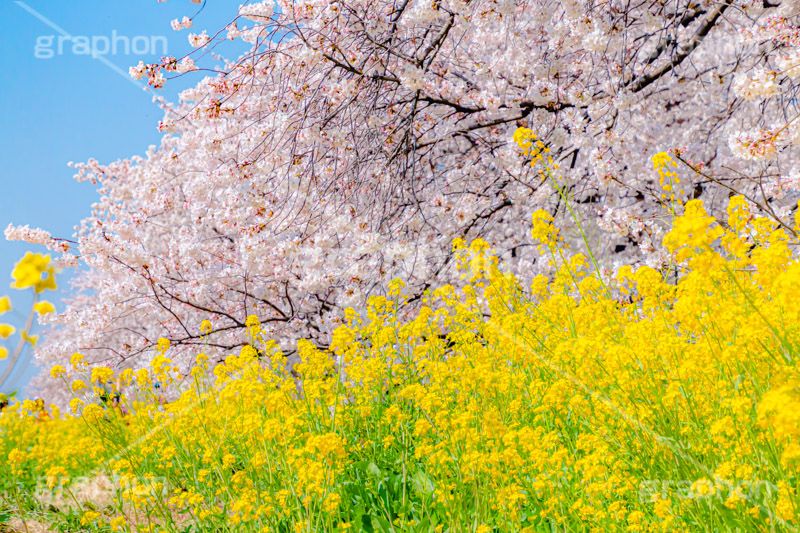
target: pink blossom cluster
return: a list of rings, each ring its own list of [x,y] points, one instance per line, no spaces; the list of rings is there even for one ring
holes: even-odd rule
[[[211,39],[210,38],[204,29],[201,34],[190,33],[188,37],[189,42],[191,46],[196,47],[202,47],[209,43]]]
[[[65,254],[69,251],[70,246],[67,241],[60,239],[54,239],[49,232],[38,228],[32,229],[27,225],[23,226],[16,226],[10,224],[5,230],[4,235],[7,241],[22,241],[33,244],[46,246],[48,249]]]
[[[187,29],[193,27],[193,22],[188,16],[185,16],[181,19],[174,19],[171,23],[173,30],[178,31],[183,29]]]

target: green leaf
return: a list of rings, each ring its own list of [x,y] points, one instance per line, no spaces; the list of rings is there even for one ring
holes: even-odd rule
[[[384,532],[385,533],[391,533],[392,529],[391,525],[386,519],[381,516],[375,516],[374,518],[376,519],[380,527],[380,530]]]
[[[374,529],[373,525],[369,515],[365,514],[361,514],[360,517],[361,527],[361,531],[365,531],[368,533],[373,533]]]
[[[412,482],[416,491],[423,494],[428,495],[432,494],[435,490],[435,486],[433,482],[425,472],[419,471],[412,476]]]
[[[383,504],[388,511],[391,512],[391,500],[389,490],[382,480],[378,486],[378,496],[383,502]]]
[[[371,473],[377,476],[381,476],[382,473],[380,469],[374,462],[370,462],[367,466],[366,470],[370,473]]]
[[[418,532],[422,533],[426,533],[434,530],[431,523],[429,518],[426,517],[420,521],[415,528]]]

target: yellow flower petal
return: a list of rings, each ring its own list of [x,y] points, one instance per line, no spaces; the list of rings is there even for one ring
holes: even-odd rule
[[[50,255],[35,254],[28,252],[15,266],[11,274],[15,281],[11,285],[12,288],[23,289],[34,287],[37,293],[41,292],[46,289],[56,289],[53,267],[49,266],[50,260]]]
[[[12,309],[12,308],[10,300],[8,296],[3,296],[5,297],[0,298],[0,314],[4,313]]]
[[[71,412],[74,414],[76,414],[79,408],[85,404],[81,399],[77,398],[73,398],[69,403]]]
[[[0,347],[0,360],[6,359],[8,355],[8,351],[6,348],[2,347]]]
[[[8,324],[0,324],[0,336],[4,338],[7,338],[15,332],[15,328],[12,326]]]
[[[35,345],[38,339],[38,335],[28,335],[28,333],[24,331],[23,331],[21,335],[24,340],[30,343],[32,344],[30,345]]]
[[[54,305],[50,302],[44,300],[37,303],[33,306],[34,310],[40,315],[44,315],[55,311]]]
[[[11,287],[22,289],[33,286],[41,280],[41,273],[46,270],[50,259],[49,256],[45,256],[28,252],[15,266],[11,274],[15,281]]]
[[[56,286],[54,273],[52,268],[48,268],[43,274],[43,279],[38,282],[35,286],[36,292],[39,293],[46,289],[54,290],[58,287]]]

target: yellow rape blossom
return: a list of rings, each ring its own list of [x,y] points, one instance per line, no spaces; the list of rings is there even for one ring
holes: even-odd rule
[[[84,405],[85,405],[85,402],[79,398],[73,398],[69,403],[70,410],[73,414],[77,414],[78,410]]]
[[[115,480],[116,511],[84,509],[84,527],[115,530],[356,531],[360,530],[433,531],[791,531],[797,530],[800,402],[797,356],[800,345],[800,261],[791,250],[796,241],[749,210],[745,201],[733,198],[725,226],[709,215],[700,202],[689,202],[663,241],[681,267],[677,277],[647,266],[621,268],[605,287],[581,254],[566,254],[551,216],[542,210],[533,216],[533,236],[546,254],[563,258],[527,287],[503,269],[485,241],[454,242],[454,264],[464,275],[460,282],[425,292],[419,309],[406,305],[399,282],[360,310],[348,309],[328,347],[302,341],[288,358],[276,346],[249,342],[264,335],[257,317],[248,317],[241,350],[198,354],[192,380],[178,383],[163,341],[149,367],[122,371],[113,395],[96,398],[85,384],[114,378],[112,368],[86,365],[79,353],[72,357],[70,417],[52,411],[53,420],[41,425],[35,402],[7,407],[0,419],[0,476],[4,479],[72,480],[99,466]],[[525,134],[530,150],[544,150],[533,136]],[[672,161],[663,157],[653,159],[671,172]],[[63,377],[66,365],[51,368],[53,377]]]
[[[170,347],[171,344],[168,338],[161,337],[158,339],[157,346],[157,352],[162,355],[168,351]]]
[[[70,364],[74,370],[79,371],[84,369],[87,364],[83,355],[77,352],[75,352],[70,358]]]
[[[66,369],[62,366],[60,365],[56,365],[51,368],[50,374],[53,379],[56,379],[66,373]]]
[[[55,312],[55,306],[50,302],[42,300],[36,303],[33,307],[36,312],[41,316],[45,315],[49,313]]]
[[[55,282],[54,271],[53,267],[49,265],[51,256],[28,252],[15,266],[11,273],[15,281],[11,284],[11,288],[22,289],[33,287],[37,293],[41,292],[48,289],[53,290],[57,288]]]
[[[9,324],[0,324],[0,336],[4,338],[8,338],[11,335],[16,331],[14,327],[15,326],[13,326]]]
[[[113,378],[114,374],[113,370],[107,367],[100,366],[92,367],[91,374],[91,381],[94,383],[105,383]]]

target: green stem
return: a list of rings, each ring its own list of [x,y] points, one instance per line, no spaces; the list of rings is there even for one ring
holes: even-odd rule
[[[595,258],[579,220],[572,208],[566,195],[561,187],[560,187],[547,166],[543,164],[548,176],[564,202],[572,217],[579,231],[587,250],[587,252],[598,275],[598,277],[605,290],[606,294],[610,297],[610,292],[603,278],[601,270]]]

